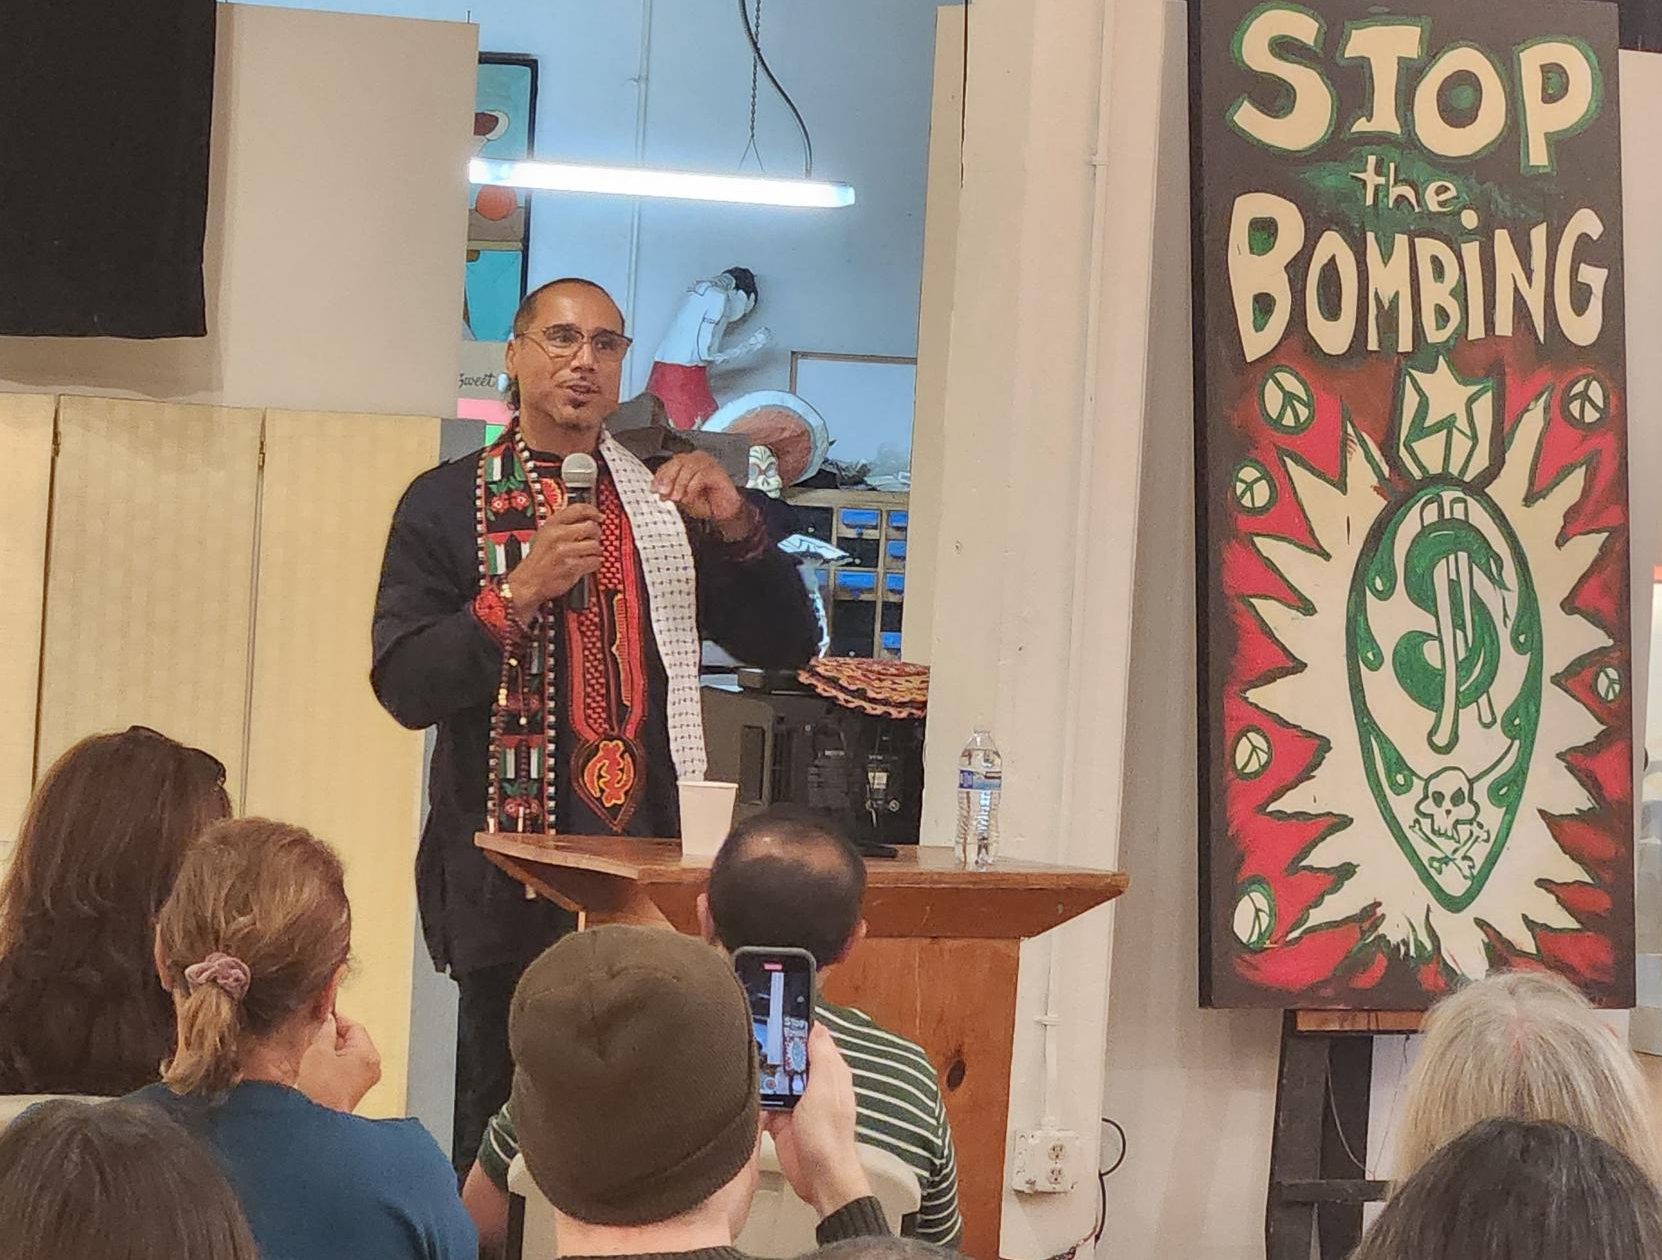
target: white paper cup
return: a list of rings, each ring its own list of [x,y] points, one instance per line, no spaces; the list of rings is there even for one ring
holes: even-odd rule
[[[681,842],[683,856],[713,858],[719,850],[732,826],[738,784],[728,782],[682,779],[678,783],[681,820]]]

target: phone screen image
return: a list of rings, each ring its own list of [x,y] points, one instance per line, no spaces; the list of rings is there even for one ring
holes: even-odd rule
[[[749,1001],[753,1030],[758,1049],[760,1098],[764,1109],[790,1110],[805,1091],[808,1078],[808,1039],[813,1014],[814,964],[811,956],[800,951],[743,950],[735,956],[735,965]]]

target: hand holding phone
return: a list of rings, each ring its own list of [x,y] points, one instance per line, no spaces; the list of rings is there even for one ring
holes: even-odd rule
[[[767,1115],[766,1128],[773,1138],[781,1171],[798,1196],[815,1208],[822,1219],[872,1192],[869,1180],[859,1160],[856,1145],[856,1105],[852,1074],[824,1025],[814,1025],[807,1039],[812,1078],[794,1110]]]
[[[758,1050],[758,1081],[762,1108],[773,1112],[793,1109],[807,1091],[810,1072],[809,1034],[813,1024],[816,971],[814,956],[800,949],[744,947],[734,953],[734,966],[750,1004],[753,1030]]]

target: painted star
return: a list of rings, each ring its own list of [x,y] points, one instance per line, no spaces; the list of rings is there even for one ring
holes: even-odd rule
[[[1495,383],[1489,379],[1467,380],[1458,377],[1444,355],[1430,372],[1407,368],[1401,397],[1399,451],[1410,472],[1418,479],[1447,474],[1468,481],[1480,476],[1490,464],[1491,439],[1495,422]]]

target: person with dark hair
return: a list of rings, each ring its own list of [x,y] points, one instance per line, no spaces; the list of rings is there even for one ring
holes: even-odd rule
[[[1655,1260],[1662,1255],[1662,1195],[1653,1181],[1631,1158],[1600,1138],[1558,1122],[1494,1119],[1483,1121],[1439,1149],[1399,1188],[1349,1260]]]
[[[705,938],[729,952],[747,946],[802,948],[813,954],[822,975],[840,963],[865,935],[862,907],[867,872],[862,858],[824,815],[780,806],[738,823],[713,862],[707,891],[697,901]],[[830,1033],[853,1072],[859,1141],[898,1156],[918,1175],[922,1202],[911,1231],[924,1241],[952,1245],[961,1235],[955,1152],[936,1071],[921,1047],[880,1027],[861,1011],[827,1002],[822,996],[816,1004],[816,1022]],[[498,1243],[506,1228],[508,1168],[519,1148],[511,1105],[500,1109],[490,1122],[464,1190],[464,1199],[487,1248]]]
[[[649,467],[609,434],[605,422],[619,407],[624,357],[631,343],[615,301],[593,281],[566,278],[535,289],[520,306],[505,360],[514,419],[500,438],[481,451],[416,477],[393,515],[374,613],[371,681],[382,706],[407,728],[436,727],[426,822],[417,859],[418,896],[428,952],[459,986],[453,1158],[465,1171],[490,1115],[506,1100],[511,1076],[505,1017],[514,985],[527,963],[572,925],[569,916],[547,900],[526,901],[521,886],[488,862],[472,841],[479,830],[674,837],[679,834],[678,778],[702,779],[705,769],[699,674],[703,638],[751,664],[794,669],[814,654],[819,634],[805,586],[764,520],[760,497],[739,490],[713,455],[685,450]],[[570,501],[562,477],[567,458],[591,458],[599,473],[589,501]]]
[[[610,925],[568,936],[532,964],[516,989],[510,1017],[514,1112],[520,1117],[526,1168],[555,1213],[560,1254],[570,1257],[682,1257],[686,1260],[744,1260],[734,1246],[759,1184],[761,1133],[757,1055],[748,1000],[726,959],[691,938],[650,927]],[[820,1217],[819,1242],[890,1232],[857,1153],[852,1080],[832,1038],[816,1027],[809,1037],[810,1084],[794,1111],[766,1117],[784,1176]]]
[[[449,1163],[417,1120],[370,1120],[349,1114],[379,1077],[379,1059],[363,1028],[338,1013],[337,1000],[351,950],[351,914],[340,860],[329,847],[301,828],[264,819],[242,819],[213,827],[191,847],[158,921],[154,949],[155,967],[175,1006],[178,1042],[161,1080],[129,1097],[169,1113],[219,1159],[236,1191],[265,1260],[476,1260],[478,1238],[459,1200]]]
[[[824,815],[795,807],[779,805],[736,823],[713,861],[705,901],[705,933],[731,953],[746,946],[794,947],[809,951],[821,972],[843,960],[865,934],[862,912],[867,875],[864,859]]]
[[[89,1103],[58,1098],[33,1107],[0,1133],[0,1254],[12,1260],[260,1260],[236,1197],[212,1157],[161,1111],[141,1104],[121,1102]]]
[[[174,1025],[171,1003],[157,984],[149,960],[156,916],[168,895],[190,840],[231,813],[223,765],[208,753],[185,746],[149,728],[135,726],[124,732],[90,736],[67,750],[47,770],[30,801],[0,893],[0,1094],[122,1095],[158,1078],[161,1062],[172,1050]]]

